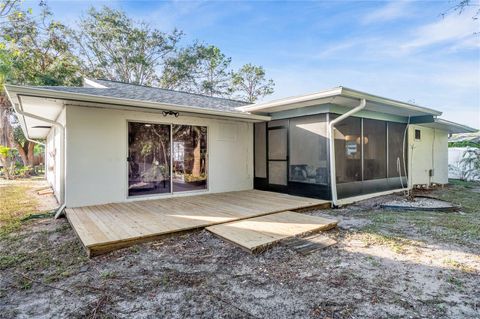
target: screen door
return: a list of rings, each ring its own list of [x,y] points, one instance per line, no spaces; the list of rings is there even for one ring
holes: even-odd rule
[[[287,186],[288,157],[288,132],[287,128],[283,127],[268,127],[268,178],[269,184]]]

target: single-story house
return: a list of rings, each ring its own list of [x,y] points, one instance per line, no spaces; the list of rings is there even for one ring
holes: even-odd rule
[[[336,206],[363,198],[423,185],[448,183],[447,135],[451,133],[475,132],[475,129],[441,119],[439,111],[342,87],[338,87],[312,94],[287,98],[256,104],[177,91],[103,80],[84,79],[84,87],[25,86],[5,85],[6,91],[14,107],[26,138],[46,140],[46,176],[63,208],[197,194],[259,189],[328,200]]]

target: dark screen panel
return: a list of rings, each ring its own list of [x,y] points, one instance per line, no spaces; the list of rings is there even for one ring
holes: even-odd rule
[[[364,180],[378,179],[387,177],[387,160],[386,127],[386,122],[377,120],[367,119],[363,119],[363,135],[364,167]]]

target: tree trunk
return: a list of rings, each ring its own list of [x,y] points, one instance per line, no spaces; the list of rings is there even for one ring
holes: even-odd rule
[[[35,164],[34,151],[35,143],[28,141],[24,142],[27,144],[27,165],[31,167],[32,169]]]
[[[198,140],[193,152],[194,159],[193,161],[192,176],[193,176],[197,177],[201,175],[201,161],[200,136],[198,136],[199,140]]]
[[[15,142],[15,147],[18,151],[21,158],[24,166],[28,165],[28,155],[27,153],[21,144],[16,141]]]
[[[10,103],[9,102],[4,95],[0,95],[0,145],[3,145],[12,148],[16,146],[14,142],[13,129],[10,122],[10,115],[12,111],[10,107]]]

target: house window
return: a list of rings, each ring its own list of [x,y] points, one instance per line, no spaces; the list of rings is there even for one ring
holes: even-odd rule
[[[419,129],[415,129],[415,138],[416,140],[420,140],[421,138],[421,131]]]

